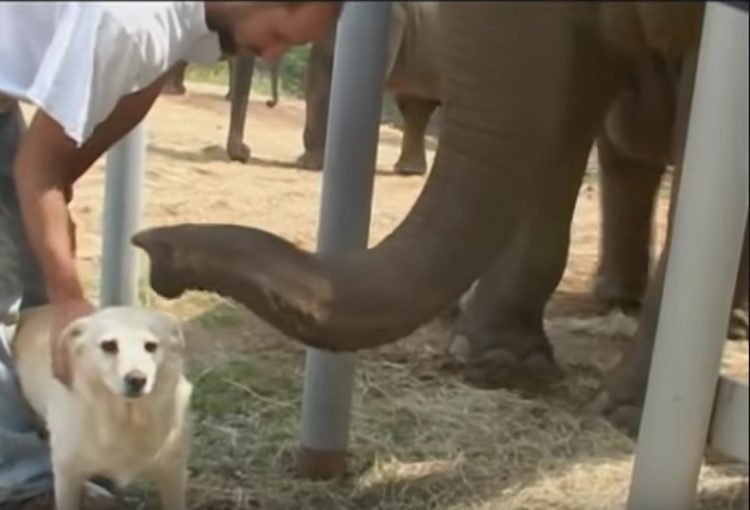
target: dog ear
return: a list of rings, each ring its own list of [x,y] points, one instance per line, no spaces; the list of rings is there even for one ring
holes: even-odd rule
[[[185,342],[183,332],[179,321],[172,317],[158,312],[151,323],[151,330],[154,335],[170,347],[182,352],[185,350]]]
[[[62,331],[58,338],[52,338],[52,356],[53,372],[62,383],[70,389],[74,373],[73,368],[76,347],[79,339],[84,334],[87,318],[85,317],[76,320],[67,325]]]

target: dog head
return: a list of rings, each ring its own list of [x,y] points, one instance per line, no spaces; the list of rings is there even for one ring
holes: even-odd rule
[[[184,351],[184,339],[178,322],[170,317],[154,311],[133,307],[109,307],[70,323],[62,333],[63,343],[69,351],[67,356],[73,376],[73,388],[104,388],[114,395],[132,399],[144,397],[152,393],[159,379],[169,375],[178,376],[182,370],[182,355]]]

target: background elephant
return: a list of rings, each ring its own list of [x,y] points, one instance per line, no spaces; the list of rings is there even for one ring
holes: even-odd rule
[[[675,181],[672,204],[677,193],[703,13],[702,2],[570,3],[445,2],[439,4],[443,121],[434,166],[412,210],[390,235],[368,250],[334,257],[305,252],[289,242],[262,230],[232,225],[182,225],[152,229],[135,236],[134,243],[147,251],[151,259],[151,286],[161,295],[174,298],[189,288],[210,291],[236,299],[283,332],[311,346],[337,351],[370,348],[397,340],[428,321],[490,271],[498,272],[491,279],[515,325],[522,345],[524,332],[542,331],[543,307],[560,279],[565,265],[573,210],[592,144],[613,117],[622,92],[641,84],[638,68],[660,58],[674,72],[668,96],[644,94],[651,106],[626,110],[640,114],[656,107],[654,126],[661,130],[674,118]],[[671,228],[664,250],[647,289],[634,342],[620,364],[609,374],[595,407],[615,420],[637,416],[645,391],[666,262],[671,245]],[[640,152],[634,142],[644,142],[623,123],[619,132],[607,126],[609,139],[628,148],[627,154]],[[526,358],[532,369],[538,356]],[[502,270],[501,259],[514,272]]]
[[[388,47],[385,90],[393,95],[404,122],[401,152],[394,169],[400,174],[424,174],[427,170],[424,139],[427,126],[431,116],[440,103],[440,81],[438,69],[438,2],[393,2]],[[326,134],[335,41],[335,30],[326,38],[312,45],[308,66],[306,90],[306,118],[303,136],[304,152],[297,158],[297,164],[304,168],[317,170],[322,168]]]
[[[182,63],[177,65],[162,89],[162,94],[173,95],[184,95],[187,90],[184,84],[187,67],[187,63]],[[271,80],[271,91],[272,97],[266,101],[266,105],[270,108],[275,107],[278,102],[279,96],[278,86],[279,78],[279,69],[280,61],[276,61],[268,67]],[[234,67],[235,61],[251,60],[254,61],[254,57],[242,56],[232,57],[227,59],[230,77],[228,90],[225,96],[225,100],[231,100],[232,94]]]
[[[229,71],[229,87],[225,98],[231,102],[230,113],[230,125],[227,138],[226,149],[228,156],[231,160],[246,162],[250,155],[250,150],[243,142],[245,122],[249,95],[255,68],[255,56],[239,56],[228,59]],[[162,93],[170,95],[182,95],[187,92],[184,83],[187,64],[184,63],[177,65],[162,89]],[[279,93],[278,89],[280,60],[269,65],[269,72],[271,79],[271,89],[272,97],[266,101],[266,107],[273,108],[278,103]]]
[[[389,37],[385,89],[393,95],[404,121],[401,153],[394,170],[403,174],[424,174],[427,169],[424,137],[431,116],[439,104],[439,78],[436,48],[438,34],[437,29],[437,2],[394,2]],[[312,44],[308,64],[305,89],[306,117],[303,135],[304,153],[297,158],[297,164],[304,168],[318,170],[322,168],[325,143],[335,40],[335,29],[323,39]],[[237,93],[232,98],[232,113],[227,148],[230,159],[246,162],[249,158],[251,150],[244,142],[244,123],[247,107],[247,96],[252,82],[253,61],[242,59],[235,66],[232,80],[237,86]]]

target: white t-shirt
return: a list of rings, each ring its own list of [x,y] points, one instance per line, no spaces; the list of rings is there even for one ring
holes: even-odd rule
[[[121,97],[144,88],[180,61],[208,64],[218,61],[221,56],[218,35],[206,28],[204,2],[0,2],[0,93],[36,105],[61,124],[67,135],[80,146],[87,140],[96,126],[108,117]]]

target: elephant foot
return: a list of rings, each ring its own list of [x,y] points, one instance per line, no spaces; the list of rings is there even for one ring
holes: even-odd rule
[[[593,290],[593,296],[605,313],[618,308],[628,315],[636,315],[640,310],[643,293],[642,289],[633,289],[619,282],[618,279],[609,277],[605,275],[599,275],[596,280]]]
[[[296,159],[296,165],[304,169],[311,170],[321,170],[323,166],[323,159],[322,155],[314,153],[306,151]]]
[[[749,324],[748,315],[748,310],[740,308],[736,308],[731,311],[728,328],[727,337],[730,340],[748,340],[748,335]]]
[[[632,353],[638,351],[633,351],[624,356],[616,366],[606,373],[594,398],[587,406],[587,411],[593,414],[602,416],[615,426],[633,438],[637,437],[646,392],[650,358],[642,358]],[[634,342],[639,340],[635,337]]]
[[[232,97],[231,90],[224,95],[224,100],[228,102],[231,102]]]
[[[455,361],[468,369],[467,374],[473,383],[487,387],[500,387],[525,388],[547,385],[560,379],[563,374],[561,369],[555,364],[552,347],[544,332],[518,327],[473,332],[458,326],[449,349],[449,353]]]
[[[637,402],[631,399],[623,398],[619,392],[611,390],[603,387],[588,406],[588,413],[602,416],[618,429],[624,432],[633,439],[637,438],[639,428],[642,415],[642,402]]]
[[[274,108],[277,104],[278,101],[274,99],[267,99],[265,103],[268,108]]]
[[[643,350],[637,350],[633,353],[641,352],[640,356],[635,354],[627,353],[613,369],[605,375],[595,398],[588,404],[587,409],[590,413],[603,416],[615,426],[635,439],[638,434],[646,392],[648,379],[650,358],[642,357]],[[729,333],[730,338],[734,333],[737,339],[742,335],[747,339],[748,317],[747,312],[741,309],[734,309],[730,318]],[[636,336],[632,341],[637,343],[640,339]]]
[[[408,158],[401,156],[394,166],[394,173],[401,175],[425,175],[427,172],[427,165],[424,158]]]
[[[182,96],[186,94],[187,90],[185,86],[181,84],[166,83],[163,87],[161,93],[164,95],[178,96]]]
[[[232,161],[237,161],[242,163],[246,163],[250,160],[251,150],[241,139],[230,137],[227,143],[226,149],[228,157]]]

